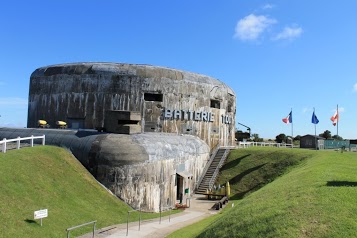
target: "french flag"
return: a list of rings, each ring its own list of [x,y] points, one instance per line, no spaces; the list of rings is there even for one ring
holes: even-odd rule
[[[330,119],[332,122],[335,127],[338,122],[339,118],[339,117],[338,108],[334,114]]]
[[[292,123],[292,110],[287,117],[282,119],[283,122],[287,124]]]

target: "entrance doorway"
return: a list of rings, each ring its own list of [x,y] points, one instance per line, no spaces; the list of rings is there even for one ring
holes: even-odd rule
[[[180,200],[180,197],[182,200],[183,192],[183,184],[184,178],[178,174],[176,174],[176,189],[177,187],[176,196],[177,194],[176,199],[179,200]]]

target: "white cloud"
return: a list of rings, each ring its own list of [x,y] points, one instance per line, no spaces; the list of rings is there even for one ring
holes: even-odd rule
[[[263,15],[259,15],[257,16],[253,14],[251,14],[239,20],[236,26],[235,31],[234,38],[237,38],[241,40],[254,40],[258,39],[261,34],[269,27],[277,22],[276,20]]]
[[[262,6],[262,10],[263,8],[265,10],[274,8],[274,5],[270,4],[266,4]]]
[[[298,37],[302,34],[303,31],[301,27],[285,27],[282,32],[281,32],[274,37],[273,40],[291,40]]]
[[[356,92],[357,92],[357,83],[355,83],[353,87],[353,91]]]
[[[5,106],[3,105],[10,106],[8,105],[15,106],[15,105],[20,106],[26,105],[28,104],[28,100],[24,98],[10,97],[6,97],[8,98],[0,98],[0,105],[1,105]]]
[[[312,109],[307,107],[305,107],[304,109],[303,107],[302,113],[304,114],[308,112],[312,112]]]

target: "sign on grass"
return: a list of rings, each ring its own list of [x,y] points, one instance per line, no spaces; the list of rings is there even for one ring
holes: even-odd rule
[[[34,212],[34,219],[40,219],[44,218],[48,216],[48,209],[42,209],[44,210],[39,210]]]

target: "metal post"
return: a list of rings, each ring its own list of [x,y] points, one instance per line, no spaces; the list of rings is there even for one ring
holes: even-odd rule
[[[42,144],[43,145],[45,145],[45,135],[43,135]]]
[[[126,236],[128,236],[128,232],[129,222],[130,213],[128,210],[127,223],[127,229]]]
[[[140,231],[141,217],[141,207],[139,207],[139,231]]]
[[[160,219],[159,224],[161,224],[161,211],[162,213],[161,209],[162,210],[160,205]]]
[[[35,136],[31,135],[31,138],[30,143],[31,147],[33,147],[33,143],[34,139],[33,137]]]
[[[172,208],[170,206],[169,211],[169,223],[170,221],[171,212]]]
[[[96,224],[97,223],[94,223],[93,230],[93,234],[92,238],[96,237],[95,236]]]

